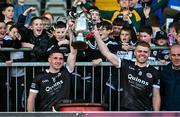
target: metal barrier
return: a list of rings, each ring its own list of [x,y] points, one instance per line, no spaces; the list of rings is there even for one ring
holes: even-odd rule
[[[5,79],[0,82],[4,83],[5,88],[3,88],[3,92],[6,94],[1,98],[5,99],[4,104],[5,106],[3,111],[8,111],[6,112],[15,111],[19,111],[19,104],[22,104],[24,108],[20,111],[26,111],[26,105],[27,101],[26,101],[28,94],[28,89],[30,84],[26,83],[30,80],[30,81],[40,72],[38,71],[43,71],[47,68],[49,64],[46,62],[19,62],[15,63],[12,63],[12,65],[7,65],[4,63],[0,63],[1,69],[1,79]],[[114,71],[114,68],[111,63],[107,62],[102,62],[99,66],[95,67],[94,68],[90,62],[77,62],[76,65],[72,78],[72,85],[71,100],[79,102],[101,103],[105,103],[105,101],[103,95],[105,91],[106,87],[106,84],[107,80],[111,80],[112,71]],[[23,77],[23,83],[24,91],[21,98],[21,103],[18,102],[18,92],[19,87],[17,86],[18,84],[18,79],[16,76],[15,81],[15,87],[10,87],[12,86],[11,81],[13,80],[11,76],[11,72],[12,68],[15,68],[17,74],[19,68],[23,69],[25,71]],[[120,78],[120,70],[118,70],[118,97],[117,95],[118,103],[118,110],[120,110],[120,82],[119,84]],[[108,104],[110,106],[105,109],[109,111],[113,110],[112,109],[111,94],[111,89],[109,89],[109,99]],[[154,61],[149,63],[151,64],[151,65],[160,67],[167,64],[162,64],[158,61]],[[12,88],[15,88],[15,95],[11,95]],[[12,101],[15,96],[15,107],[12,106],[14,106]],[[2,77],[5,76],[7,77]],[[14,110],[12,109],[15,108]]]

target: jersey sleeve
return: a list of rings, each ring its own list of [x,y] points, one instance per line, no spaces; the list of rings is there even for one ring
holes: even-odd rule
[[[39,82],[40,78],[40,74],[39,76],[35,77],[32,82],[31,84],[30,91],[30,92],[37,93],[39,92],[39,89],[40,85],[39,87],[40,82],[39,84],[40,80]]]
[[[153,82],[153,87],[156,88],[160,88],[160,75],[158,71],[156,69],[154,74],[155,76],[155,78]]]

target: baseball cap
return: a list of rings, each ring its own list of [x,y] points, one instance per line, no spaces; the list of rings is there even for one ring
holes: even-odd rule
[[[163,31],[159,31],[156,33],[155,40],[157,40],[163,38],[163,39],[167,39],[168,37],[167,38],[167,33]]]

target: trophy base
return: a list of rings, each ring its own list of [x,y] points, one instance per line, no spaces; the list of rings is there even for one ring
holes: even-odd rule
[[[87,48],[87,44],[83,41],[74,41],[76,42],[72,42],[72,46],[74,49],[83,50]]]

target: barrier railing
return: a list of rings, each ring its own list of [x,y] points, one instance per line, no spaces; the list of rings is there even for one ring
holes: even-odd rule
[[[26,111],[26,105],[27,101],[26,100],[28,96],[28,91],[30,84],[29,80],[30,81],[40,72],[38,71],[43,71],[47,68],[49,64],[46,62],[18,62],[14,63],[10,64],[12,65],[8,65],[4,63],[0,63],[1,73],[1,80],[3,84],[2,87],[4,95],[3,99],[1,100],[4,104],[3,105],[4,110],[1,111]],[[76,67],[73,74],[72,82],[71,101],[69,102],[82,102],[95,103],[99,103],[103,104],[107,101],[104,100],[104,94],[106,87],[107,89],[106,84],[107,80],[111,79],[112,72],[114,69],[111,63],[107,62],[103,62],[99,65],[97,67],[93,67],[91,63],[92,62],[76,62]],[[19,88],[18,84],[19,84],[18,76],[12,76],[15,77],[15,86],[16,87],[12,87],[12,83],[13,79],[11,75],[12,69],[13,68],[14,68],[17,74],[19,69],[19,68],[24,71],[23,78],[23,82],[21,85],[23,84],[23,94],[19,95]],[[110,111],[112,110],[111,93],[111,89],[109,89],[110,93],[109,94],[109,99],[108,104],[109,106],[105,109]],[[158,61],[151,61],[150,64],[157,67],[160,67],[167,64],[162,64]],[[117,95],[118,103],[118,112],[120,109],[120,91],[118,91],[118,97]],[[19,104],[21,104],[23,108],[23,110],[19,110]],[[11,94],[13,89],[14,88],[15,91],[15,95]],[[14,97],[16,97],[15,102],[16,103],[12,102]],[[118,89],[120,89],[120,83],[118,83]],[[118,75],[118,80],[120,80],[120,75]],[[22,96],[20,101],[18,96]],[[118,72],[120,73],[120,69]]]
[[[10,64],[12,65],[8,65],[4,63],[0,63],[0,73],[2,86],[1,84],[1,89],[2,98],[0,104],[0,108],[4,108],[0,110],[1,111],[26,111],[26,107],[28,92],[29,87],[32,80],[40,71],[44,71],[48,66],[49,64],[46,62],[18,62],[14,63]],[[76,65],[77,66],[73,74],[72,83],[73,88],[72,89],[73,91],[71,99],[73,100],[80,101],[90,102],[92,103],[96,102],[101,103],[105,103],[105,101],[103,95],[105,91],[106,85],[107,80],[109,79],[111,83],[111,79],[112,71],[114,70],[111,63],[107,62],[103,62],[99,65],[97,67],[93,67],[91,63],[89,62],[77,62]],[[0,48],[0,51],[12,52],[21,51],[32,51],[32,49],[28,48],[22,48],[18,49],[10,48]],[[158,61],[150,61],[149,63],[154,66],[157,67],[162,66],[167,64],[168,63],[163,64]],[[111,88],[109,91],[109,102],[107,110],[112,110],[111,93]],[[155,46],[157,47],[152,47],[152,50],[157,50],[170,49],[167,47],[159,47]],[[118,91],[118,110],[120,110],[120,91]],[[19,105],[23,105],[23,109],[19,109]],[[120,75],[118,75],[118,81],[120,81]],[[22,75],[18,76],[20,70]],[[14,71],[15,76],[12,76],[13,72],[11,71]],[[118,90],[120,88],[120,84],[118,84]],[[23,86],[23,94],[22,92],[22,88],[19,88]],[[13,98],[16,97],[14,102]],[[120,70],[118,71],[119,73],[117,74],[120,74]],[[18,79],[24,79],[22,80],[18,81],[20,80]],[[23,85],[21,86],[19,87],[19,85]],[[12,94],[12,92],[14,93],[16,94]],[[21,84],[18,83],[21,82]],[[20,91],[18,90],[21,89]]]

